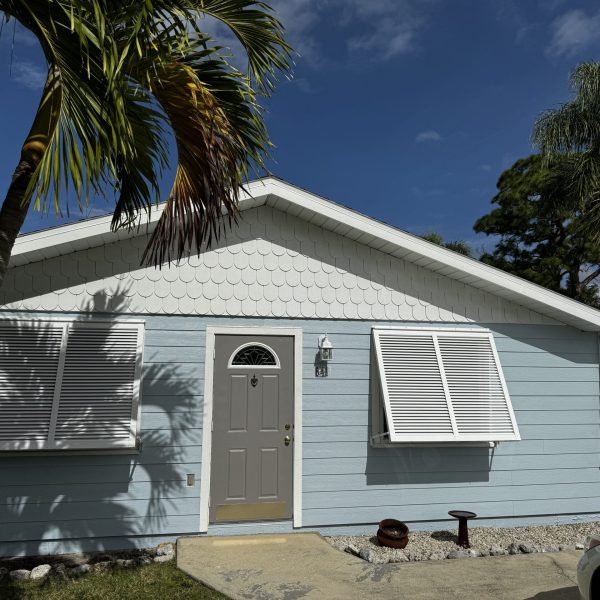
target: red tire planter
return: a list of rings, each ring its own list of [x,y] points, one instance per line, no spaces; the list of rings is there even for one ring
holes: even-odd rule
[[[377,532],[377,538],[380,544],[388,547],[400,549],[405,548],[409,540],[409,527],[404,523],[394,519],[384,519],[379,524],[379,528]],[[391,529],[395,529],[399,532],[392,532]]]

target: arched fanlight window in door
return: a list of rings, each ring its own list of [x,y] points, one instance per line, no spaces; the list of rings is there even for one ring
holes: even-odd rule
[[[275,352],[267,345],[257,342],[250,342],[238,347],[232,354],[229,360],[228,367],[233,368],[244,368],[250,366],[256,368],[280,368],[280,362]]]

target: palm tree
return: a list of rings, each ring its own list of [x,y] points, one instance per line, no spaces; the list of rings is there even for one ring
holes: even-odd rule
[[[445,241],[440,233],[432,230],[419,237],[425,240],[453,251],[468,257],[472,257],[473,252],[470,246],[467,242],[461,240],[451,241]]]
[[[42,211],[52,204],[57,212],[70,189],[83,207],[92,195],[114,193],[116,202],[111,228],[134,228],[159,200],[160,177],[169,162],[165,130],[173,131],[177,152],[177,171],[163,212],[142,259],[157,266],[218,239],[225,226],[236,219],[237,199],[251,168],[260,170],[271,146],[258,100],[271,94],[279,73],[289,74],[291,51],[283,36],[283,28],[266,4],[252,0],[51,0],[0,0],[0,8],[6,21],[14,20],[36,35],[48,63],[48,75],[31,129],[22,147],[21,156],[0,212],[0,286],[6,271],[13,245],[31,205]],[[206,16],[219,21],[234,33],[247,55],[247,73],[239,71],[205,31]]]
[[[587,62],[579,65],[571,75],[571,84],[575,93],[573,99],[557,108],[546,111],[539,117],[534,126],[533,140],[544,156],[546,165],[561,165],[562,173],[568,180],[582,207],[587,207],[589,217],[585,227],[597,240],[600,235],[600,62]]]

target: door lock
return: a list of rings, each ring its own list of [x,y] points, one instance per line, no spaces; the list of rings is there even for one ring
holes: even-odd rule
[[[286,446],[289,446],[291,442],[291,436],[287,435],[284,438],[284,442]]]
[[[290,429],[291,427],[292,426],[288,423],[289,424],[285,424],[285,429],[286,431]]]

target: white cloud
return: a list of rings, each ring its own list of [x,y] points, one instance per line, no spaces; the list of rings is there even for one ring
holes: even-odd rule
[[[272,0],[270,3],[279,19],[285,27],[288,40],[303,59],[314,66],[318,66],[327,60],[322,44],[315,34],[316,25],[320,22],[331,23],[342,31],[347,50],[353,53],[360,52],[368,53],[367,60],[384,60],[415,50],[418,34],[424,25],[422,7],[432,4],[432,0],[342,0]]]
[[[481,166],[480,164],[480,169],[485,172],[488,173],[492,171],[492,169],[491,165],[487,164],[482,164]]]
[[[324,3],[318,0],[271,0],[270,5],[273,9],[276,16],[285,28],[285,37],[302,59],[312,64],[318,64],[321,60],[320,48],[314,33],[314,27],[320,18],[320,14],[327,1]]]
[[[29,61],[14,61],[12,65],[12,77],[15,82],[29,89],[38,91],[42,89],[46,80],[47,74],[46,70],[41,67],[40,66]]]
[[[416,37],[423,25],[423,19],[418,9],[420,3],[416,1],[404,0],[371,0],[367,2],[360,0],[351,0],[343,3],[351,6],[347,9],[354,21],[358,21],[366,32],[360,35],[351,37],[348,41],[348,48],[352,51],[359,51],[366,50],[373,53],[369,58],[386,60],[401,54],[413,51],[416,46]]]
[[[310,81],[306,78],[301,77],[299,78],[293,78],[291,81],[292,85],[293,85],[300,91],[307,94],[312,94],[316,92],[312,85]]]
[[[432,130],[426,130],[418,133],[415,139],[415,143],[434,142],[438,142],[443,139],[439,132]]]
[[[414,44],[415,32],[409,28],[405,30],[398,30],[395,24],[384,20],[370,35],[350,38],[348,41],[348,48],[352,51],[369,51],[374,52],[373,58],[379,58],[385,60],[389,59],[397,55],[409,52],[414,49]]]
[[[14,40],[15,49],[21,46],[31,47],[39,46],[39,41],[32,32],[24,27],[14,20],[7,23],[2,21],[2,17],[0,15],[0,41],[5,44],[12,46]]]
[[[600,40],[600,11],[594,15],[587,15],[583,10],[571,10],[554,20],[552,27],[553,33],[551,42],[547,50],[547,54],[555,56],[560,56],[565,55],[570,56]]]

